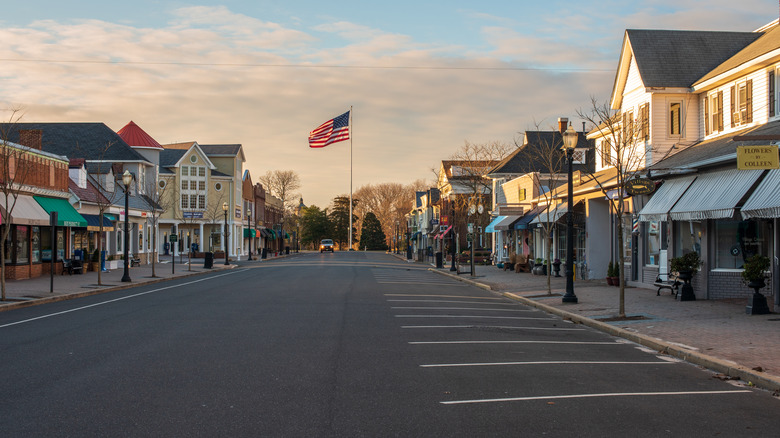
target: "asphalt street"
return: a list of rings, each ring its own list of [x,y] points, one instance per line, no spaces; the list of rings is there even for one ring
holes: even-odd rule
[[[0,313],[0,436],[207,436],[354,437],[361,436],[445,437],[460,436],[775,436],[780,428],[780,404],[769,393],[713,378],[714,373],[529,307],[382,253],[311,253],[223,271]]]

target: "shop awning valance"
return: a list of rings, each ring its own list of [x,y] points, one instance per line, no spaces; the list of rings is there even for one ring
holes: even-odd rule
[[[669,213],[671,218],[678,221],[712,219],[724,219],[733,217],[738,203],[757,180],[764,170],[747,170],[729,169],[699,175]]]
[[[248,238],[252,238],[256,237],[256,229],[244,228],[244,236],[242,237]]]
[[[56,210],[58,214],[58,226],[73,227],[87,227],[87,220],[77,212],[66,199],[60,198],[52,198],[40,196],[34,196],[35,201],[48,213]]]
[[[87,222],[87,227],[88,231],[100,231],[100,215],[95,215],[83,214],[81,215]],[[113,225],[110,219],[105,215],[103,217],[103,231],[114,231]]]
[[[528,212],[517,221],[514,225],[514,229],[519,230],[528,229],[528,225],[540,214],[545,210],[546,210],[546,206],[538,206]]]
[[[741,214],[744,219],[757,218],[780,218],[780,169],[771,169],[741,209]]]
[[[508,216],[498,216],[492,220],[485,229],[486,234],[487,233],[494,233],[496,232],[495,227],[495,225],[505,219]]]
[[[410,240],[416,240],[419,236],[422,233],[418,231],[418,232],[413,233],[411,237],[410,236]]]
[[[697,177],[694,176],[688,176],[665,181],[652,196],[648,202],[639,213],[639,218],[641,222],[660,221],[666,221],[668,216],[669,211],[673,208],[680,198]]]
[[[26,195],[18,195],[15,205],[12,199],[9,199],[9,203],[13,206],[11,214],[7,214],[7,210],[5,207],[5,197],[0,195],[0,210],[2,210],[3,222],[17,224],[39,226],[46,226],[50,225],[50,221],[48,213],[30,196]]]
[[[494,229],[497,231],[506,231],[510,229],[512,225],[522,217],[521,215],[509,215],[499,222],[495,224]]]
[[[561,219],[562,217],[566,215],[568,211],[568,207],[566,202],[563,202],[556,205],[552,205],[541,212],[529,223],[533,224],[537,224],[554,223]],[[582,199],[578,200],[574,200],[573,205],[576,206],[580,202],[582,202]]]
[[[268,237],[269,235],[269,233],[265,230],[267,229],[260,229],[260,233],[261,237]]]

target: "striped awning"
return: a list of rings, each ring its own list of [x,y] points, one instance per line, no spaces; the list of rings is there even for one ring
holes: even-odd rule
[[[780,218],[780,181],[780,169],[771,169],[741,209],[741,214],[744,219],[757,218]]]
[[[760,170],[748,170],[728,169],[708,173],[700,174],[670,211],[670,217],[676,221],[733,218],[736,206],[764,171]]]
[[[521,215],[510,215],[504,217],[504,219],[498,222],[494,225],[494,229],[498,231],[505,231],[510,229],[512,225],[522,217]]]
[[[639,220],[643,222],[660,221],[666,221],[670,210],[674,207],[677,202],[696,178],[695,176],[688,176],[680,178],[672,179],[665,181],[657,191],[652,196],[648,202],[639,213]]]

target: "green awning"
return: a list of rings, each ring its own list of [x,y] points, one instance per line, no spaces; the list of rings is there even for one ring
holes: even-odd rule
[[[256,230],[254,229],[244,228],[244,236],[245,238],[252,237],[252,238],[256,237]]]
[[[112,214],[107,214],[105,212],[103,216],[111,221],[117,221],[117,217],[116,216]]]
[[[266,231],[269,233],[270,233],[270,237],[273,239],[276,239],[276,234],[274,230],[267,229]]]
[[[87,227],[87,220],[76,211],[66,199],[58,198],[52,198],[40,196],[33,196],[40,206],[49,214],[55,210],[58,214],[58,226],[73,227]]]

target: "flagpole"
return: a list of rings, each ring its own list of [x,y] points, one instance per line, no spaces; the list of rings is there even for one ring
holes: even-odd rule
[[[349,250],[353,249],[352,234],[352,221],[353,213],[352,190],[353,179],[352,172],[353,172],[352,159],[353,155],[352,150],[352,145],[354,133],[352,123],[352,106],[350,106],[349,121],[350,155],[350,187],[349,210]]]

